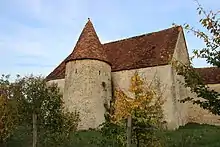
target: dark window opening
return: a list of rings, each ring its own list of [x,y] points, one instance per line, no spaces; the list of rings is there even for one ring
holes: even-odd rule
[[[100,72],[99,70],[99,74],[100,76]]]
[[[105,92],[106,91],[107,91],[106,87],[106,83],[104,82],[102,82],[102,86]]]
[[[77,73],[77,69],[76,68],[75,73]]]
[[[102,82],[103,89],[104,88],[106,87],[106,83],[104,82]]]

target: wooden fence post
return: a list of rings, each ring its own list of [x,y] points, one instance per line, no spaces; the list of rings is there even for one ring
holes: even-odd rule
[[[37,147],[37,115],[34,111],[33,114],[33,119],[32,117],[33,121],[33,146],[31,147]]]
[[[132,123],[132,117],[130,116],[128,116],[127,121],[127,134],[126,132],[127,136],[127,147],[131,147],[131,129],[132,125],[131,127]]]

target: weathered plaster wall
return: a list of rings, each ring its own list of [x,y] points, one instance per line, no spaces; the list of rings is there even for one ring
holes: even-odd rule
[[[52,80],[47,82],[48,84],[52,84],[53,83],[57,84],[57,85],[59,88],[61,93],[63,94],[64,91],[65,79],[58,79],[56,80]]]
[[[185,125],[188,121],[188,105],[185,103],[180,103],[180,100],[187,97],[188,95],[186,88],[181,84],[182,83],[179,83],[184,81],[181,77],[176,74],[175,70],[173,70],[173,93],[174,97],[173,95],[174,101],[175,102],[174,105],[175,118],[176,116],[178,126],[180,126]]]
[[[112,92],[111,87],[111,66],[106,63],[101,61],[95,60],[79,60],[75,61],[67,62],[66,68],[64,96],[65,105],[71,112],[76,110],[80,112],[80,118],[81,120],[79,125],[79,129],[84,129],[95,128],[99,126],[104,120],[104,114],[105,112],[104,103],[110,101]]]
[[[183,125],[185,125],[188,121],[188,104],[184,103],[180,103],[179,100],[181,100],[187,97],[188,96],[188,92],[186,88],[185,88],[183,84],[184,82],[184,78],[181,76],[177,75],[177,74],[174,67],[172,70],[173,76],[173,90],[176,103],[175,107],[176,117],[180,126]],[[182,63],[185,64],[189,65],[189,57],[187,49],[185,42],[184,35],[182,31],[180,31],[177,42],[175,50],[173,55],[173,59],[177,60]]]
[[[220,92],[220,84],[209,84],[208,86],[212,89],[216,91],[216,92]]]
[[[173,55],[173,59],[175,59],[183,63],[183,64],[187,64],[188,66],[189,62],[189,56],[185,40],[184,35],[185,34],[181,31],[180,30],[178,37],[176,47]]]
[[[161,92],[166,101],[164,105],[164,110],[165,120],[167,121],[169,130],[170,129],[174,129],[178,127],[177,121],[175,117],[174,106],[173,95],[172,90],[173,92],[172,76],[172,72],[171,65],[166,65],[164,66],[160,66],[147,68],[143,68],[135,70],[126,70],[117,72],[113,72],[112,75],[113,85],[114,89],[119,88],[124,91],[127,95],[132,96],[132,94],[128,91],[130,84],[130,80],[136,71],[145,79],[148,84],[152,83],[153,88],[156,88],[157,92]]]
[[[220,125],[220,116],[216,115],[213,114],[208,111],[201,108],[197,105],[189,104],[189,120],[190,122],[194,122],[203,124],[203,123],[205,124]],[[220,84],[209,84],[208,86],[212,89],[218,92],[220,92]],[[189,96],[195,98],[197,98],[198,99],[195,93],[190,93]],[[200,99],[202,100],[201,97]]]

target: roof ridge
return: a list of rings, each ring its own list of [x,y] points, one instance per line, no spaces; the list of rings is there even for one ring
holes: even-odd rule
[[[138,35],[130,37],[124,38],[117,40],[112,41],[104,43],[102,44],[105,45],[113,43],[116,43],[122,41],[129,40],[130,39],[134,39],[138,37],[142,37],[147,35],[151,35],[155,33],[160,33],[164,31],[168,31],[167,30],[178,28],[176,29],[181,28],[182,30],[182,27],[180,26],[172,26],[174,27],[170,27],[166,29],[161,30],[148,33]]]
[[[204,69],[215,68],[219,68],[215,66],[211,66],[209,67],[194,67],[194,69]]]

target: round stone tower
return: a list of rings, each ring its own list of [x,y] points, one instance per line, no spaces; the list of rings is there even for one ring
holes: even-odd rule
[[[73,51],[69,57],[66,63],[65,78],[64,95],[64,99],[65,105],[68,110],[72,112],[76,110],[80,113],[80,118],[79,129],[84,129],[95,128],[99,126],[104,120],[104,115],[105,111],[104,104],[109,102],[112,96],[111,81],[111,66],[104,49],[100,41],[90,20],[88,20],[79,38]]]

